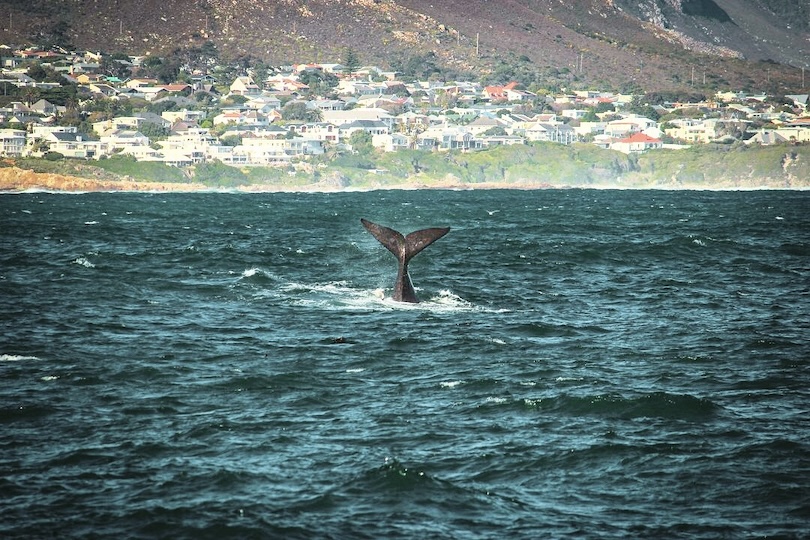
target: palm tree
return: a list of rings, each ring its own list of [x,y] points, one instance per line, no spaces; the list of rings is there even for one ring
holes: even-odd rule
[[[27,106],[30,107],[38,96],[38,91],[33,87],[26,87],[23,93],[24,98]]]

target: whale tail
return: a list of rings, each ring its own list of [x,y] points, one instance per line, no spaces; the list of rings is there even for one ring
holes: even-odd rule
[[[408,274],[408,264],[412,258],[434,242],[445,235],[450,231],[450,227],[424,229],[412,232],[405,236],[393,229],[373,223],[365,219],[361,219],[362,225],[384,246],[399,260],[398,274],[393,299],[397,301],[416,303],[418,301]]]

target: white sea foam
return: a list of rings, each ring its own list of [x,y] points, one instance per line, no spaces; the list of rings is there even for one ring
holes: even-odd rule
[[[448,381],[444,382],[440,382],[440,387],[447,388],[454,388],[464,383],[462,382],[464,381]]]
[[[57,380],[61,377],[57,376],[49,375],[47,376],[45,376],[41,377],[41,380],[46,382],[51,381]]]
[[[83,223],[86,225],[95,225],[99,223],[98,221],[87,221]]]
[[[271,296],[288,302],[292,305],[333,311],[346,310],[379,311],[379,310],[420,311],[439,313],[470,312],[476,311],[493,312],[501,312],[509,310],[495,310],[474,305],[448,290],[440,290],[437,294],[418,303],[412,303],[395,301],[390,295],[392,291],[380,288],[370,289],[360,289],[353,286],[351,282],[341,281],[306,283],[290,281],[282,282],[277,287],[256,293],[261,297]],[[242,277],[249,277],[261,272],[268,274],[257,268],[245,270]]]
[[[472,304],[464,299],[448,290],[440,290],[437,296],[430,299],[431,302],[443,305],[467,308],[473,308]]]
[[[95,264],[94,264],[84,257],[79,257],[71,262],[75,264],[86,267],[87,268],[95,268]]]
[[[0,354],[0,362],[11,362],[24,361],[39,360],[39,358],[35,356],[20,355],[6,354]]]

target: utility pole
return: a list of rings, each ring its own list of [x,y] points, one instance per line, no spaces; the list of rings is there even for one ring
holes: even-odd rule
[[[479,46],[479,39],[480,35],[477,31],[476,36],[476,56],[477,58],[480,57],[479,52],[480,51]]]

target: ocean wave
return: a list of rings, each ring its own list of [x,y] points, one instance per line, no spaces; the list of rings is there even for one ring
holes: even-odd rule
[[[603,394],[587,396],[562,395],[544,398],[525,398],[522,403],[528,408],[574,415],[593,415],[626,419],[639,418],[654,418],[677,419],[697,421],[705,420],[715,415],[720,407],[708,399],[695,397],[687,394],[672,394],[665,392],[654,392],[639,396],[627,397],[617,394]]]
[[[10,362],[29,361],[40,360],[40,358],[35,356],[24,355],[4,354],[0,354],[0,362]]]
[[[267,281],[274,281],[278,279],[274,274],[258,267],[252,267],[244,270],[241,274],[239,278],[241,280],[253,283],[261,283]]]

